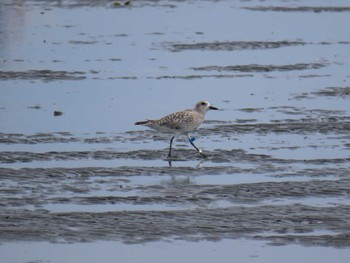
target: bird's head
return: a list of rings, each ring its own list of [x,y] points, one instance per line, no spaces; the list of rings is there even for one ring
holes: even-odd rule
[[[206,113],[209,110],[217,110],[219,109],[215,107],[210,105],[211,104],[207,101],[203,101],[205,100],[201,101],[200,101],[196,104],[195,109],[197,111],[202,113]]]

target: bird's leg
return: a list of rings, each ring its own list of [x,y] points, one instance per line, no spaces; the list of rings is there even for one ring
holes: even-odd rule
[[[167,158],[171,158],[172,144],[175,137],[174,135],[170,140],[170,144],[169,151]]]
[[[202,150],[195,146],[196,145],[192,142],[196,139],[190,137],[189,133],[188,135],[187,133],[187,137],[192,146],[200,153],[202,157],[206,157],[205,156],[202,151]]]

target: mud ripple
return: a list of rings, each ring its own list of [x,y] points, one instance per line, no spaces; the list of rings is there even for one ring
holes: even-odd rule
[[[328,87],[326,88],[321,90],[313,93],[314,95],[332,97],[350,97],[350,87]]]
[[[343,234],[350,231],[348,221],[350,210],[350,206],[326,207],[319,208],[301,205],[286,205],[288,206],[234,207],[227,209],[202,209],[178,211],[136,211],[93,213],[84,212],[66,213],[53,213],[40,209],[32,211],[23,209],[4,209],[0,210],[1,234],[1,241],[8,241],[12,240],[23,241],[80,242],[103,240],[120,240],[126,243],[140,243],[171,238],[194,241],[205,240],[219,240],[226,238],[254,237],[272,242],[278,242],[283,244],[296,243],[319,245],[319,241],[323,246],[350,247],[350,241],[349,234]],[[334,235],[313,236],[312,232],[316,229],[323,229],[334,231]],[[284,236],[274,236],[282,231],[286,232]],[[301,232],[310,234],[305,236],[296,236]],[[270,231],[270,236],[259,235]]]
[[[87,143],[111,143],[114,141],[122,141],[127,140],[120,135],[109,134],[108,136],[104,136],[101,134],[95,136],[85,137],[78,137],[68,132],[57,132],[55,133],[40,133],[29,135],[22,134],[18,133],[0,133],[0,144],[30,144],[28,145],[35,144],[60,143],[72,143],[76,142]]]
[[[232,165],[228,166],[190,167],[159,167],[125,166],[112,168],[100,167],[60,168],[24,168],[20,169],[0,168],[1,197],[0,202],[0,242],[20,241],[82,242],[104,240],[119,240],[126,243],[136,243],[173,238],[195,241],[204,240],[219,240],[227,238],[247,238],[260,239],[279,245],[294,243],[338,247],[349,247],[349,225],[350,206],[342,204],[329,204],[329,198],[349,198],[350,181],[348,177],[348,169],[318,167],[286,170],[286,167],[277,165],[281,160],[259,155],[251,155],[241,151],[229,152],[225,154],[239,158],[252,158],[254,166],[250,168],[242,168]],[[194,184],[191,178],[229,174],[233,177],[239,174],[257,174],[272,173],[280,177],[288,176],[290,180],[278,181],[264,181],[252,183],[212,184]],[[64,205],[78,207],[110,205],[108,212],[58,212],[49,208]],[[321,205],[307,205],[303,204],[305,198],[321,198]],[[140,206],[136,211],[122,211],[119,205]],[[139,180],[133,181],[137,176],[145,177],[151,180],[143,185]],[[308,176],[311,178],[301,181],[295,181],[291,176]],[[176,182],[176,176],[185,176],[192,177],[182,182]],[[153,210],[152,206],[162,205],[162,210]],[[318,235],[317,230],[328,231],[326,235]],[[278,203],[270,205],[279,200],[287,200],[284,204]],[[227,205],[223,207],[215,205],[223,202]],[[150,209],[143,211],[142,206],[148,206]],[[214,155],[223,151],[213,151]],[[172,208],[180,205],[180,210]],[[328,179],[331,174],[334,179]]]
[[[314,69],[319,69],[327,66],[327,64],[323,63],[296,63],[298,64],[282,65],[262,65],[254,64],[244,65],[222,66],[212,66],[198,67],[194,67],[191,69],[198,71],[227,71],[250,72],[262,72],[285,71],[305,70]]]
[[[177,52],[188,50],[219,51],[234,51],[245,50],[266,49],[270,49],[294,46],[306,45],[308,43],[301,41],[230,41],[226,42],[207,42],[190,44],[180,43],[165,43],[166,46],[170,47],[170,51]]]
[[[237,134],[252,133],[262,134],[269,133],[278,133],[301,134],[307,134],[316,133],[325,134],[329,133],[338,134],[350,134],[350,122],[346,116],[344,118],[340,117],[339,118],[335,117],[334,118],[330,117],[323,120],[315,119],[296,120],[280,121],[276,121],[276,123],[256,123],[234,124],[236,123],[228,124],[221,124],[212,126],[200,131],[204,135],[210,135],[218,132],[223,135],[228,134],[239,133]]]
[[[258,113],[267,110],[273,110],[288,115],[307,115],[303,118],[297,119],[275,120],[268,123],[261,123],[254,119],[236,120],[236,122],[226,121],[205,121],[206,127],[198,130],[198,136],[210,136],[212,135],[224,137],[235,136],[238,134],[246,134],[248,133],[261,135],[274,133],[303,134],[310,134],[314,133],[325,134],[346,135],[350,134],[350,116],[342,116],[342,111],[314,109],[306,109],[294,107],[271,107],[266,109],[262,108],[243,108],[237,110],[248,113]],[[160,134],[152,130],[145,130],[141,131],[128,131],[122,134],[105,133],[95,134],[89,134],[84,137],[77,136],[68,132],[27,134],[15,133],[0,133],[0,144],[10,145],[13,144],[29,144],[72,143],[103,144],[107,144],[115,142],[138,142],[147,140],[160,141],[168,141],[170,137],[164,134]],[[343,96],[344,93],[338,90],[326,92],[325,96]]]
[[[311,99],[319,97],[329,97],[346,98],[350,97],[350,87],[326,87],[326,88],[318,90],[318,91],[307,93],[306,92],[302,93],[298,93],[294,94],[294,99]]]
[[[208,75],[182,75],[164,76],[160,76],[155,78],[158,79],[181,79],[190,80],[195,79],[214,78],[235,78],[248,77],[252,77],[255,75],[249,74],[210,74]]]
[[[22,151],[6,151],[0,152],[0,163],[6,164],[17,163],[23,163],[49,161],[89,160],[113,160],[122,159],[145,160],[159,160],[164,158],[168,152],[167,147],[166,149],[154,151],[155,150],[140,150],[123,152],[103,150],[99,151],[55,151],[39,153]],[[218,149],[220,150],[206,151],[206,160],[215,163],[224,163],[245,161],[254,162],[293,163],[318,163],[322,164],[331,163],[345,163],[350,161],[350,158],[318,159],[302,160],[283,159],[275,158],[269,155],[261,154],[249,154],[242,150],[233,149],[231,150],[226,150]],[[201,156],[193,156],[193,149],[176,149],[176,154],[182,157],[180,158],[174,158],[169,161],[201,160]]]
[[[220,185],[196,185],[191,183],[150,185],[144,186],[131,185],[129,181],[116,177],[111,177],[103,179],[99,178],[98,183],[92,184],[86,182],[86,178],[82,177],[67,177],[62,183],[57,178],[47,177],[35,182],[42,184],[42,188],[32,192],[28,189],[24,189],[20,192],[14,187],[7,186],[3,187],[3,191],[12,196],[3,196],[0,202],[0,206],[4,208],[19,207],[24,207],[30,204],[39,207],[43,207],[54,204],[60,205],[64,204],[79,205],[100,205],[113,204],[117,205],[128,204],[131,206],[138,205],[151,205],[163,204],[165,211],[174,205],[185,206],[186,210],[190,207],[207,207],[220,202],[226,202],[226,206],[249,205],[260,205],[275,200],[294,200],[286,202],[302,203],[304,198],[324,198],[324,200],[331,197],[346,198],[350,196],[350,181],[348,178],[336,180],[314,180],[297,182],[293,181],[279,182],[268,182],[244,184]],[[108,185],[114,186],[103,195],[94,195],[94,191],[97,187],[105,187]],[[320,206],[331,206],[325,201],[325,204]],[[25,185],[25,182],[19,182],[20,185]],[[134,194],[137,189],[138,195]]]
[[[11,80],[15,79],[28,80],[41,80],[45,81],[66,80],[81,80],[87,78],[84,76],[86,72],[76,71],[71,72],[65,71],[42,70],[29,70],[27,71],[0,71],[0,80]]]
[[[193,176],[231,174],[268,174],[271,178],[276,177],[282,178],[287,177],[301,177],[306,176],[310,178],[325,177],[343,178],[348,176],[348,171],[346,167],[326,167],[327,164],[345,163],[350,162],[343,159],[322,160],[322,159],[305,161],[301,162],[306,165],[319,165],[319,167],[309,167],[288,169],[287,165],[300,163],[301,161],[292,160],[274,159],[275,163],[271,163],[267,166],[264,162],[268,157],[264,159],[260,157],[261,163],[256,163],[257,157],[251,155],[246,158],[246,163],[249,157],[255,166],[249,167],[240,167],[238,162],[236,166],[234,162],[231,166],[225,165],[197,167],[183,166],[168,167],[165,162],[165,166],[156,167],[138,166],[134,167],[130,166],[122,166],[113,168],[101,167],[56,168],[22,168],[18,169],[6,168],[0,168],[0,175],[3,180],[18,180],[22,181],[31,180],[61,180],[64,178],[74,179],[72,178],[81,178],[81,180],[96,176],[109,178],[122,177],[127,178],[131,176],[161,176],[165,175],[174,176],[189,175]]]
[[[243,9],[245,9],[253,11],[265,11],[286,12],[312,12],[316,13],[327,12],[350,12],[350,7],[348,6],[322,6],[324,7],[318,6],[320,7],[314,6],[302,6],[296,7],[276,6],[257,6],[255,7],[243,7]]]

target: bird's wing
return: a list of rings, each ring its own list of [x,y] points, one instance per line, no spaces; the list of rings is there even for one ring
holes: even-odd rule
[[[184,110],[186,111],[182,111],[171,114],[164,117],[159,120],[159,125],[168,127],[172,129],[181,129],[185,126],[187,126],[196,122],[196,116],[192,110]]]

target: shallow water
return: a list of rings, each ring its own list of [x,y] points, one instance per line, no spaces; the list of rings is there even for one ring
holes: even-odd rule
[[[100,255],[106,263],[118,253],[120,260],[138,262],[137,254],[145,253],[152,262],[168,261],[180,254],[195,261],[229,260],[233,254],[241,262],[278,262],[292,259],[324,262],[335,261],[347,263],[350,231],[349,170],[350,131],[349,82],[350,41],[347,27],[350,7],[340,0],[327,5],[320,1],[181,1],[133,1],[131,6],[118,6],[109,1],[6,1],[0,3],[1,36],[0,41],[0,201],[0,252],[6,262],[28,262],[97,261],[88,252],[92,248],[104,251]],[[201,159],[183,137],[174,142],[174,159],[166,160],[169,137],[132,124],[136,121],[156,118],[181,109],[191,107],[200,99],[207,99],[221,111],[208,112],[206,121],[193,136],[208,158]]]
[[[217,260],[221,262],[232,262],[232,258],[239,258],[241,262],[275,262],[283,258],[286,263],[306,260],[317,257],[318,262],[323,263],[332,261],[339,262],[343,262],[343,259],[349,256],[348,250],[342,250],[323,247],[301,247],[297,245],[292,245],[280,247],[272,246],[267,245],[260,241],[236,240],[224,240],[220,242],[211,242],[207,241],[197,242],[185,242],[181,241],[163,242],[150,242],[145,244],[131,245],[127,245],[113,241],[101,241],[94,243],[63,244],[37,243],[5,244],[6,250],[2,255],[3,260],[14,262],[31,262],[36,260],[38,255],[46,251],[45,255],[41,257],[44,262],[94,262],[98,261],[109,262],[121,261],[126,262],[143,262],[147,261],[168,262],[189,261],[212,262]],[[293,257],[285,257],[289,253],[293,254]],[[25,253],[18,253],[23,250]]]

